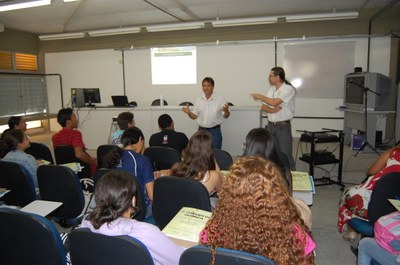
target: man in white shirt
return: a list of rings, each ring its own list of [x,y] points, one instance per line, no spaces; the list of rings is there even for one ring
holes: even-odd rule
[[[289,161],[289,165],[290,169],[295,169],[295,165],[292,152],[292,147],[293,139],[291,131],[291,119],[293,118],[295,109],[295,102],[296,89],[286,79],[284,69],[280,67],[275,67],[271,69],[269,76],[269,81],[271,86],[266,95],[266,96],[259,94],[250,94],[254,99],[262,101],[264,103],[261,107],[261,110],[267,113],[268,117],[268,123],[266,128],[272,135],[276,141],[279,149],[278,152],[285,154]]]
[[[213,93],[214,87],[214,80],[210,77],[205,77],[202,82],[202,87],[204,94],[200,97],[196,99],[192,112],[187,105],[182,109],[189,117],[197,122],[199,126],[199,130],[206,130],[212,135],[214,147],[216,149],[222,149],[222,137],[220,125],[223,123],[223,118],[227,119],[230,115],[229,106],[223,97],[217,94]]]

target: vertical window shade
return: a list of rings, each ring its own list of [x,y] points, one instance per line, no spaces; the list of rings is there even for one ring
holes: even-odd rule
[[[46,84],[43,77],[22,77],[4,76],[0,76],[0,117],[5,117],[15,115],[21,115],[40,114],[47,113],[47,95]]]
[[[36,55],[17,53],[15,53],[16,70],[35,71],[37,71],[37,57]]]
[[[4,51],[0,51],[0,70],[13,70],[13,68],[12,53],[10,52]]]

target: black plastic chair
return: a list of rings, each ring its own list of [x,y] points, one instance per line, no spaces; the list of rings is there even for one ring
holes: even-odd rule
[[[146,246],[138,240],[129,236],[108,236],[91,232],[88,228],[74,229],[69,236],[68,240],[68,244],[70,247],[70,251],[71,261],[73,265],[85,265],[89,264],[104,265],[114,264],[123,265],[154,265],[153,260]]]
[[[0,187],[11,190],[1,198],[7,205],[12,205],[22,207],[37,199],[37,197],[33,181],[30,175],[24,167],[14,162],[0,161]]]
[[[154,100],[151,104],[151,106],[160,106],[161,104],[159,103],[161,103],[160,99],[158,99]],[[168,104],[166,100],[164,98],[163,103],[164,101],[164,106],[167,106]]]
[[[389,203],[388,199],[393,199],[400,194],[400,172],[393,172],[385,175],[380,178],[372,192],[370,201],[368,207],[368,216],[369,220],[367,221],[357,218],[353,218],[348,222],[355,230],[365,236],[373,236],[373,226],[376,221],[381,217],[390,213],[391,213],[397,210]]]
[[[85,178],[91,178],[91,165],[88,164],[82,161],[75,156],[75,152],[73,146],[69,145],[60,145],[55,148],[54,151],[56,163],[59,165],[74,162],[80,163],[83,168],[82,171],[77,173],[80,179]]]
[[[61,202],[64,204],[54,211],[52,215],[60,224],[64,226],[77,224],[80,220],[81,214],[84,208],[85,201],[83,191],[78,176],[68,167],[57,165],[43,165],[38,168],[38,183],[41,196],[41,199],[45,200]]]
[[[233,163],[233,159],[231,155],[226,151],[219,149],[214,149],[214,156],[216,161],[218,165],[221,170],[229,170]]]
[[[153,165],[155,171],[157,171],[171,168],[173,164],[183,161],[181,159],[181,154],[176,150],[172,148],[166,147],[155,146],[151,146],[151,147],[146,148],[144,152],[144,155],[149,158]]]
[[[183,101],[185,102],[182,102],[178,105],[181,106],[188,106],[186,105],[190,106],[194,106],[194,104],[193,103],[188,101]]]
[[[38,215],[24,212],[18,210],[6,208],[0,208],[0,233],[1,237],[0,244],[0,250],[1,264],[19,264],[42,265],[66,265],[66,257],[64,247],[59,234],[55,226],[47,219]]]
[[[203,184],[195,180],[170,176],[165,176],[156,179],[154,186],[153,205],[153,216],[156,223],[160,229],[163,229],[181,209],[183,207],[191,207],[208,211],[211,211],[211,205],[208,191]]]
[[[234,250],[222,248],[216,248],[216,256],[215,264],[222,265],[276,265],[273,261],[263,256],[253,254],[241,251]],[[211,257],[211,250],[209,247],[201,246],[194,246],[184,251],[180,258],[179,265],[206,265],[210,263]]]
[[[104,167],[103,164],[103,160],[104,156],[108,154],[111,151],[115,149],[117,149],[121,148],[116,145],[112,145],[107,144],[98,146],[96,151],[97,161],[97,168],[99,168],[99,169]]]
[[[35,157],[35,159],[42,159],[48,161],[52,164],[54,164],[54,160],[50,150],[46,145],[41,143],[31,142],[30,145],[30,147],[25,150],[25,152]]]

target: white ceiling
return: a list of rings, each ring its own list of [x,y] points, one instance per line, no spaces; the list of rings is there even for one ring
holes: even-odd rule
[[[61,0],[53,0],[51,5],[47,6],[13,11],[0,12],[0,24],[4,24],[5,28],[9,28],[29,32],[41,34],[74,32],[132,26],[143,26],[155,24],[178,23],[182,21],[211,21],[217,18],[223,19],[264,16],[281,16],[299,14],[326,13],[335,12],[359,11],[365,8],[382,8],[394,0],[83,0],[75,2],[65,3]],[[11,0],[0,0],[2,2]]]

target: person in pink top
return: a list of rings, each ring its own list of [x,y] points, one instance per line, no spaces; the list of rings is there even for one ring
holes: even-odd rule
[[[153,259],[155,265],[177,265],[184,249],[174,243],[155,226],[151,224],[131,219],[135,214],[136,210],[136,192],[139,187],[136,187],[135,183],[131,175],[125,171],[117,170],[113,170],[103,176],[96,185],[95,194],[96,208],[82,221],[81,228],[88,228],[93,232],[111,236],[115,236],[128,235],[142,242],[148,249]]]
[[[243,157],[231,166],[231,171],[223,183],[219,201],[209,221],[200,235],[200,243],[211,247],[212,255],[211,264],[215,264],[215,249],[219,247],[241,251],[264,256],[272,260],[278,265],[295,264],[299,265],[314,264],[314,256],[313,251],[316,245],[310,235],[310,231],[305,224],[292,200],[280,171],[276,164],[260,157]]]

